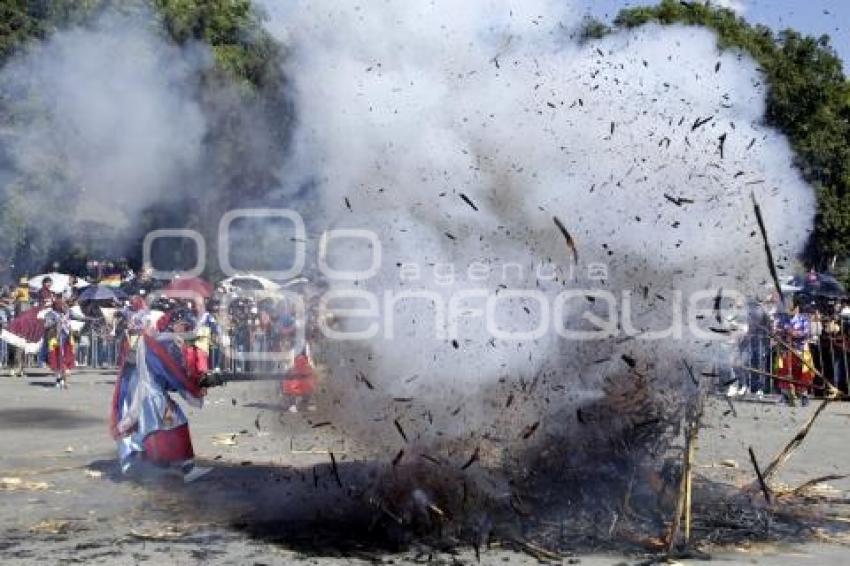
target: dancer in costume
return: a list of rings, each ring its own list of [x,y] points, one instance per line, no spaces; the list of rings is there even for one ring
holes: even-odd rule
[[[297,413],[304,404],[308,411],[316,411],[316,406],[313,400],[316,385],[316,373],[309,352],[309,347],[306,343],[303,349],[295,355],[292,367],[285,374],[281,383],[281,388],[284,398],[285,404],[288,404],[288,412]]]
[[[67,379],[72,369],[76,366],[74,341],[72,333],[73,329],[72,323],[76,320],[80,322],[83,318],[79,312],[70,310],[62,298],[55,298],[49,309],[44,310],[37,315],[44,321],[45,334],[42,343],[46,345],[46,359],[47,363],[56,376],[56,387],[60,389],[67,389]]]
[[[134,297],[129,308],[122,313],[126,326],[119,373],[113,397],[112,418],[112,432],[117,441],[122,472],[129,473],[140,460],[179,473],[186,482],[193,481],[211,470],[194,465],[194,454],[186,415],[170,393],[176,393],[192,406],[202,407],[204,391],[199,384],[201,377],[191,365],[187,366],[186,348],[180,335],[189,328],[188,311],[167,312],[155,325],[150,312],[140,297]]]

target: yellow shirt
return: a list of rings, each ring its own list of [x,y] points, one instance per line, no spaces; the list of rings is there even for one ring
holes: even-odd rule
[[[30,298],[29,288],[26,286],[20,286],[15,289],[13,296],[15,302],[29,302]]]

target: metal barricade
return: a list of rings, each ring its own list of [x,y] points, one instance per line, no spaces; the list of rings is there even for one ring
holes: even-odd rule
[[[90,330],[85,336],[81,337],[78,347],[78,363],[86,367],[94,369],[112,369],[117,368],[119,352],[116,339],[111,336],[104,335],[94,330]]]
[[[278,343],[259,333],[250,332],[247,327],[232,327],[221,329],[221,333],[210,349],[210,367],[219,369],[225,372],[244,373],[271,373],[278,372],[282,375],[290,367],[295,354],[295,348],[285,342]]]
[[[790,363],[804,367],[814,378],[811,389],[814,394],[820,396],[830,388],[823,381],[834,385],[844,394],[848,394],[848,369],[850,369],[850,355],[847,350],[850,343],[847,338],[850,327],[850,320],[834,317],[816,321],[812,335],[801,348],[798,343],[792,356],[787,356],[787,346],[794,346],[785,341],[777,340],[767,333],[755,333],[744,336],[740,341],[739,359],[731,363],[733,370],[728,377],[721,375],[721,385],[736,383],[744,386],[748,392],[781,393],[781,381],[769,376],[791,377],[791,369],[779,365]],[[823,375],[823,380],[816,376]]]

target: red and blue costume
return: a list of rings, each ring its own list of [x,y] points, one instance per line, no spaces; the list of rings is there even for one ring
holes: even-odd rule
[[[180,335],[153,329],[143,308],[129,313],[128,336],[123,349],[121,365],[113,396],[111,425],[113,434],[117,440],[122,471],[128,472],[137,458],[162,466],[179,465],[185,472],[192,467],[194,454],[187,419],[179,404],[170,395],[176,393],[191,405],[201,407],[203,400],[203,391],[199,384],[201,376],[188,362]]]

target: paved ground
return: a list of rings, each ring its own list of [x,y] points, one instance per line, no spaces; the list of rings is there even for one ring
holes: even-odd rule
[[[48,376],[21,378],[0,377],[0,427],[3,449],[0,454],[0,554],[6,564],[102,563],[203,564],[285,564],[297,561],[313,564],[426,562],[430,553],[411,550],[399,553],[368,540],[368,519],[354,520],[362,503],[351,496],[351,489],[369,473],[357,460],[357,451],[334,426],[313,427],[328,418],[321,413],[296,414],[280,413],[274,383],[232,385],[212,390],[202,411],[189,410],[193,439],[199,458],[215,469],[207,478],[187,486],[174,477],[156,476],[141,482],[123,480],[116,472],[113,443],[107,432],[108,407],[114,381],[111,372],[91,372],[75,375],[68,391],[55,391]],[[765,403],[736,402],[736,417],[723,400],[711,400],[697,454],[697,473],[709,479],[743,487],[753,481],[747,448],[752,445],[760,461],[769,461],[812,412],[813,407],[792,409]],[[792,485],[819,476],[850,471],[850,404],[835,404],[821,417],[806,442],[780,474],[779,480]],[[711,551],[714,559],[729,563],[790,564],[844,564],[847,551],[841,529],[828,529],[819,534],[807,531],[795,545],[757,544]],[[531,556],[491,548],[481,555],[481,564],[536,564]],[[633,556],[580,556],[580,564],[637,563]],[[475,563],[471,550],[454,555],[434,553],[429,557],[438,563]],[[824,511],[833,523],[848,524],[840,508]],[[828,482],[838,496],[850,487],[848,479]],[[329,450],[337,455],[341,479],[338,483],[329,462]],[[314,526],[318,517],[326,527],[323,533]],[[328,536],[336,541],[332,546],[322,545]]]

